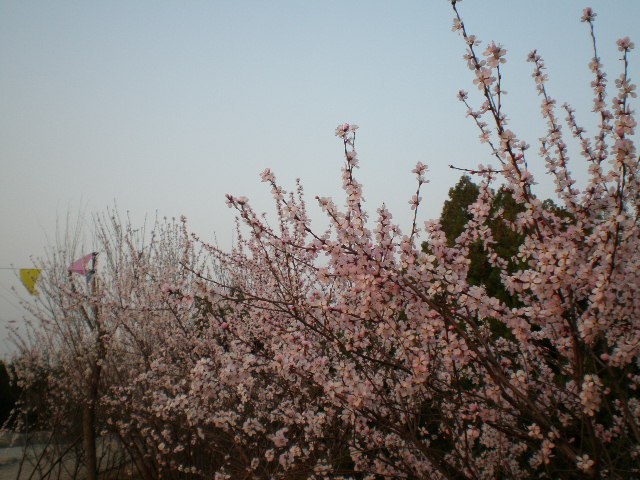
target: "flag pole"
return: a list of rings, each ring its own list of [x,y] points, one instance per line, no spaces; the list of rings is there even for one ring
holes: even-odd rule
[[[96,330],[96,357],[93,362],[88,388],[88,402],[84,405],[83,412],[83,432],[85,453],[85,457],[87,472],[87,480],[97,480],[98,470],[96,440],[96,412],[99,395],[99,386],[101,371],[101,361],[104,357],[103,338],[103,332],[100,318],[100,313],[98,305],[99,300],[97,297],[99,285],[97,275],[97,252],[92,252],[92,267],[87,277],[87,281],[90,283],[91,299],[91,307],[93,311],[94,319]]]

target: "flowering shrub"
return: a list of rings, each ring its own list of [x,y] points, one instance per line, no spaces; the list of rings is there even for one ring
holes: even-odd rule
[[[156,256],[136,258],[129,244],[102,243],[119,267],[102,274],[100,298],[55,284],[47,296],[57,300],[54,319],[91,299],[101,330],[89,329],[90,342],[81,348],[68,342],[72,333],[60,328],[55,361],[46,365],[65,386],[50,407],[83,402],[84,376],[66,365],[86,364],[87,351],[102,369],[99,400],[100,428],[117,435],[143,478],[536,478],[629,477],[640,474],[640,400],[637,392],[640,376],[639,161],[633,139],[636,124],[630,104],[635,88],[628,77],[629,38],[618,41],[624,70],[615,84],[617,95],[608,101],[606,76],[597,53],[592,10],[583,12],[593,40],[594,111],[600,122],[594,139],[589,138],[568,104],[559,109],[547,89],[544,62],[535,50],[529,56],[547,130],[539,150],[563,208],[550,208],[534,194],[534,178],[527,166],[530,146],[508,129],[501,102],[505,48],[492,42],[481,54],[480,41],[468,32],[453,0],[454,26],[466,44],[465,58],[484,103],[474,109],[466,91],[459,94],[497,163],[469,171],[481,179],[479,194],[469,209],[470,219],[451,247],[438,220],[418,225],[417,216],[428,167],[419,163],[414,170],[418,187],[408,203],[414,214],[410,230],[403,232],[383,205],[372,219],[362,205],[362,187],[357,178],[356,125],[342,124],[335,131],[345,149],[341,183],[347,200],[341,208],[331,198],[316,198],[330,222],[327,231],[314,231],[300,186],[288,193],[269,169],[260,175],[273,194],[278,223],[272,227],[244,197],[227,196],[228,204],[239,212],[237,245],[230,252],[185,236],[158,249]],[[482,281],[470,281],[470,249],[479,243],[512,303],[492,295]],[[561,115],[580,146],[579,154],[589,165],[589,181],[580,191],[568,170],[569,150]],[[500,182],[519,207],[509,219],[493,206],[494,185]],[[491,227],[498,219],[521,240],[516,253],[500,247]],[[203,247],[209,271],[199,262],[194,241]]]
[[[568,169],[568,150],[555,101],[547,91],[543,59],[535,51],[529,56],[547,130],[539,151],[555,184],[563,210],[548,208],[533,194],[534,177],[527,168],[528,145],[507,128],[501,100],[503,94],[501,69],[507,50],[492,42],[480,56],[478,39],[468,33],[454,1],[455,25],[468,47],[465,57],[485,102],[474,110],[465,91],[459,95],[495,157],[496,167],[479,166],[474,172],[482,179],[480,194],[470,209],[472,220],[450,248],[438,222],[426,222],[427,251],[418,247],[416,221],[405,235],[382,206],[372,227],[361,203],[362,189],[353,174],[358,165],[354,125],[340,125],[335,131],[346,147],[342,181],[347,203],[341,210],[330,199],[318,198],[332,225],[327,232],[313,232],[301,195],[286,194],[269,170],[261,178],[271,185],[280,222],[277,232],[266,224],[243,199],[228,197],[251,233],[231,254],[211,249],[231,273],[228,294],[216,287],[216,293],[241,303],[255,322],[267,326],[277,353],[264,359],[281,363],[284,370],[318,386],[356,432],[348,443],[356,470],[397,477],[451,478],[614,476],[637,473],[640,405],[637,399],[639,334],[637,293],[638,281],[638,159],[632,137],[636,124],[628,102],[636,95],[627,73],[627,56],[633,45],[627,38],[618,42],[624,68],[616,83],[617,93],[608,109],[605,92],[606,78],[597,55],[592,10],[586,9],[582,20],[589,24],[594,46],[594,111],[601,121],[593,142],[578,124],[571,106],[563,105],[570,133],[580,141],[582,157],[590,164],[590,181],[580,192]],[[500,256],[489,224],[502,214],[491,210],[493,184],[499,177],[521,208],[509,227],[523,238],[516,255]],[[519,306],[513,308],[487,293],[485,286],[469,284],[469,247],[480,240],[493,268],[499,269],[501,282]],[[417,210],[427,167],[416,165],[418,190],[408,203]],[[240,321],[228,322],[232,333]]]

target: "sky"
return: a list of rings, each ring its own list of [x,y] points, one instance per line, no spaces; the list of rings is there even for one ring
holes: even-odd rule
[[[430,167],[420,220],[438,217],[448,192],[461,176],[448,165],[470,168],[492,162],[456,94],[460,88],[473,92],[472,75],[463,61],[464,43],[451,29],[453,16],[449,2],[442,0],[305,1],[301,0],[192,0],[186,1],[0,0],[0,289],[0,357],[13,351],[5,328],[9,321],[23,318],[18,299],[28,297],[11,268],[29,268],[40,257],[69,213],[90,215],[114,206],[140,223],[147,216],[187,217],[191,230],[228,248],[233,243],[234,213],[225,206],[225,193],[248,196],[258,211],[273,211],[268,189],[258,176],[268,166],[287,189],[300,177],[311,205],[315,196],[332,196],[340,204],[341,142],[333,135],[336,125],[346,122],[359,124],[357,144],[361,165],[358,174],[371,212],[384,202],[400,225],[410,229],[409,200],[416,187],[411,171],[419,160]],[[611,79],[618,77],[620,65],[615,39],[628,35],[639,45],[640,2],[636,0],[596,0],[480,1],[466,0],[458,4],[468,29],[484,42],[500,42],[508,51],[504,72],[505,103],[512,130],[537,150],[536,140],[545,132],[526,54],[535,47],[547,63],[552,97],[571,103],[586,126],[592,125],[589,81],[590,40],[587,26],[579,21],[583,7],[590,6],[599,14],[595,22],[600,54]],[[540,178],[539,193],[544,198],[553,196],[541,161],[531,167]],[[635,53],[630,76],[637,79],[638,61]],[[574,169],[579,179],[583,168],[576,157]],[[322,216],[318,209],[311,209],[314,219]]]

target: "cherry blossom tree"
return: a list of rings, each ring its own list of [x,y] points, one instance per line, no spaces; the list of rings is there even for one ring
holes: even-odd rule
[[[271,348],[260,353],[261,361],[280,363],[282,372],[320,389],[354,433],[347,440],[355,470],[371,478],[380,475],[401,478],[627,477],[637,473],[639,436],[638,359],[640,340],[638,290],[638,158],[633,139],[636,124],[630,104],[635,88],[628,76],[628,56],[634,45],[628,38],[618,41],[624,68],[615,83],[616,95],[608,102],[605,73],[597,53],[592,10],[586,9],[583,16],[593,38],[594,110],[601,124],[591,140],[568,104],[559,109],[546,86],[547,76],[541,55],[534,51],[529,57],[547,131],[540,141],[540,156],[545,162],[563,209],[548,208],[535,194],[535,180],[527,166],[529,146],[509,129],[502,106],[505,48],[492,42],[483,51],[479,40],[468,32],[453,0],[454,26],[468,47],[465,57],[484,102],[475,110],[464,90],[459,95],[496,160],[493,166],[480,166],[470,171],[481,179],[480,194],[469,210],[471,218],[451,248],[437,220],[424,225],[429,247],[425,253],[418,245],[419,228],[415,220],[405,234],[382,206],[373,225],[362,204],[362,187],[354,176],[359,161],[355,148],[356,126],[343,124],[335,132],[344,144],[343,186],[347,200],[342,210],[331,199],[317,198],[331,223],[327,232],[314,232],[300,190],[289,195],[266,169],[261,178],[272,187],[279,223],[275,229],[253,210],[245,197],[227,197],[249,232],[231,253],[210,249],[228,271],[229,282],[212,287],[212,292],[242,306],[243,316],[223,325],[241,339],[247,315]],[[469,281],[469,247],[480,240],[492,267],[499,271],[502,284],[518,305],[510,306]],[[581,147],[577,153],[589,164],[589,181],[580,191],[568,168],[569,150],[560,116]],[[516,254],[506,255],[497,249],[490,224],[499,217],[523,240]],[[498,180],[522,208],[511,221],[490,208]],[[419,163],[414,170],[419,188],[408,204],[417,212],[427,167]],[[294,442],[281,445],[281,455],[287,455]]]
[[[100,459],[95,437],[102,434],[118,435],[120,431],[108,428],[112,394],[123,384],[129,386],[146,367],[145,359],[155,340],[150,324],[161,321],[169,315],[180,318],[184,310],[171,310],[160,287],[162,283],[184,281],[184,277],[191,274],[182,268],[179,262],[197,262],[197,255],[185,237],[184,226],[179,222],[157,221],[148,232],[146,228],[134,228],[130,220],[123,220],[116,211],[93,217],[90,248],[98,253],[99,263],[93,263],[91,273],[87,276],[71,272],[68,267],[88,245],[81,243],[82,233],[80,229],[69,231],[40,264],[42,274],[38,284],[39,294],[34,303],[27,306],[35,318],[32,324],[31,337],[21,343],[21,354],[18,360],[18,376],[27,393],[21,413],[36,410],[38,422],[34,427],[49,430],[56,437],[50,448],[62,451],[52,452],[51,463],[63,469],[62,457],[71,452],[69,445],[79,446],[74,452],[82,461],[81,475],[95,479],[100,471],[113,467],[110,450],[103,445]],[[128,451],[130,457],[133,440],[122,436],[118,452]],[[37,467],[46,471],[51,467],[40,462]]]
[[[617,41],[623,64],[612,98],[597,47],[592,10],[583,13],[594,46],[591,62],[597,132],[590,138],[569,105],[557,106],[548,89],[544,60],[535,50],[529,57],[547,131],[538,151],[555,186],[560,207],[552,207],[537,197],[528,144],[510,130],[503,107],[505,48],[493,42],[485,46],[467,30],[458,9],[460,0],[451,0],[455,28],[466,45],[465,58],[481,99],[478,107],[464,90],[458,94],[494,159],[493,164],[464,169],[479,180],[479,189],[458,238],[448,238],[440,221],[417,222],[428,170],[422,162],[415,166],[416,192],[407,200],[414,220],[402,229],[383,204],[373,215],[364,208],[363,187],[357,180],[356,124],[340,124],[335,132],[344,148],[343,206],[330,198],[316,197],[329,225],[319,232],[312,223],[301,184],[288,193],[268,168],[260,175],[274,196],[275,224],[255,210],[246,197],[227,196],[228,205],[238,211],[237,243],[229,252],[189,234],[183,223],[160,223],[149,236],[117,218],[97,220],[94,234],[101,261],[94,288],[65,273],[76,252],[51,257],[42,290],[45,302],[33,311],[40,320],[38,342],[26,347],[17,368],[24,387],[45,385],[40,411],[70,433],[77,406],[93,405],[96,433],[114,438],[141,479],[332,478],[368,479],[627,478],[640,474],[640,311],[639,161],[634,139],[636,124],[631,106],[636,90],[629,77],[628,58],[634,46],[628,38]],[[478,245],[500,287],[491,286],[472,271],[473,251]],[[587,161],[590,175],[580,187],[569,171],[570,153]],[[517,207],[505,213],[495,195],[506,195]],[[518,238],[513,248],[501,248],[501,238]]]

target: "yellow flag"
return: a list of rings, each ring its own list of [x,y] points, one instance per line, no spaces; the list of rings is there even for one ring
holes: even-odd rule
[[[37,295],[38,293],[35,287],[38,278],[41,272],[41,269],[20,269],[20,278],[25,288],[33,295]]]

